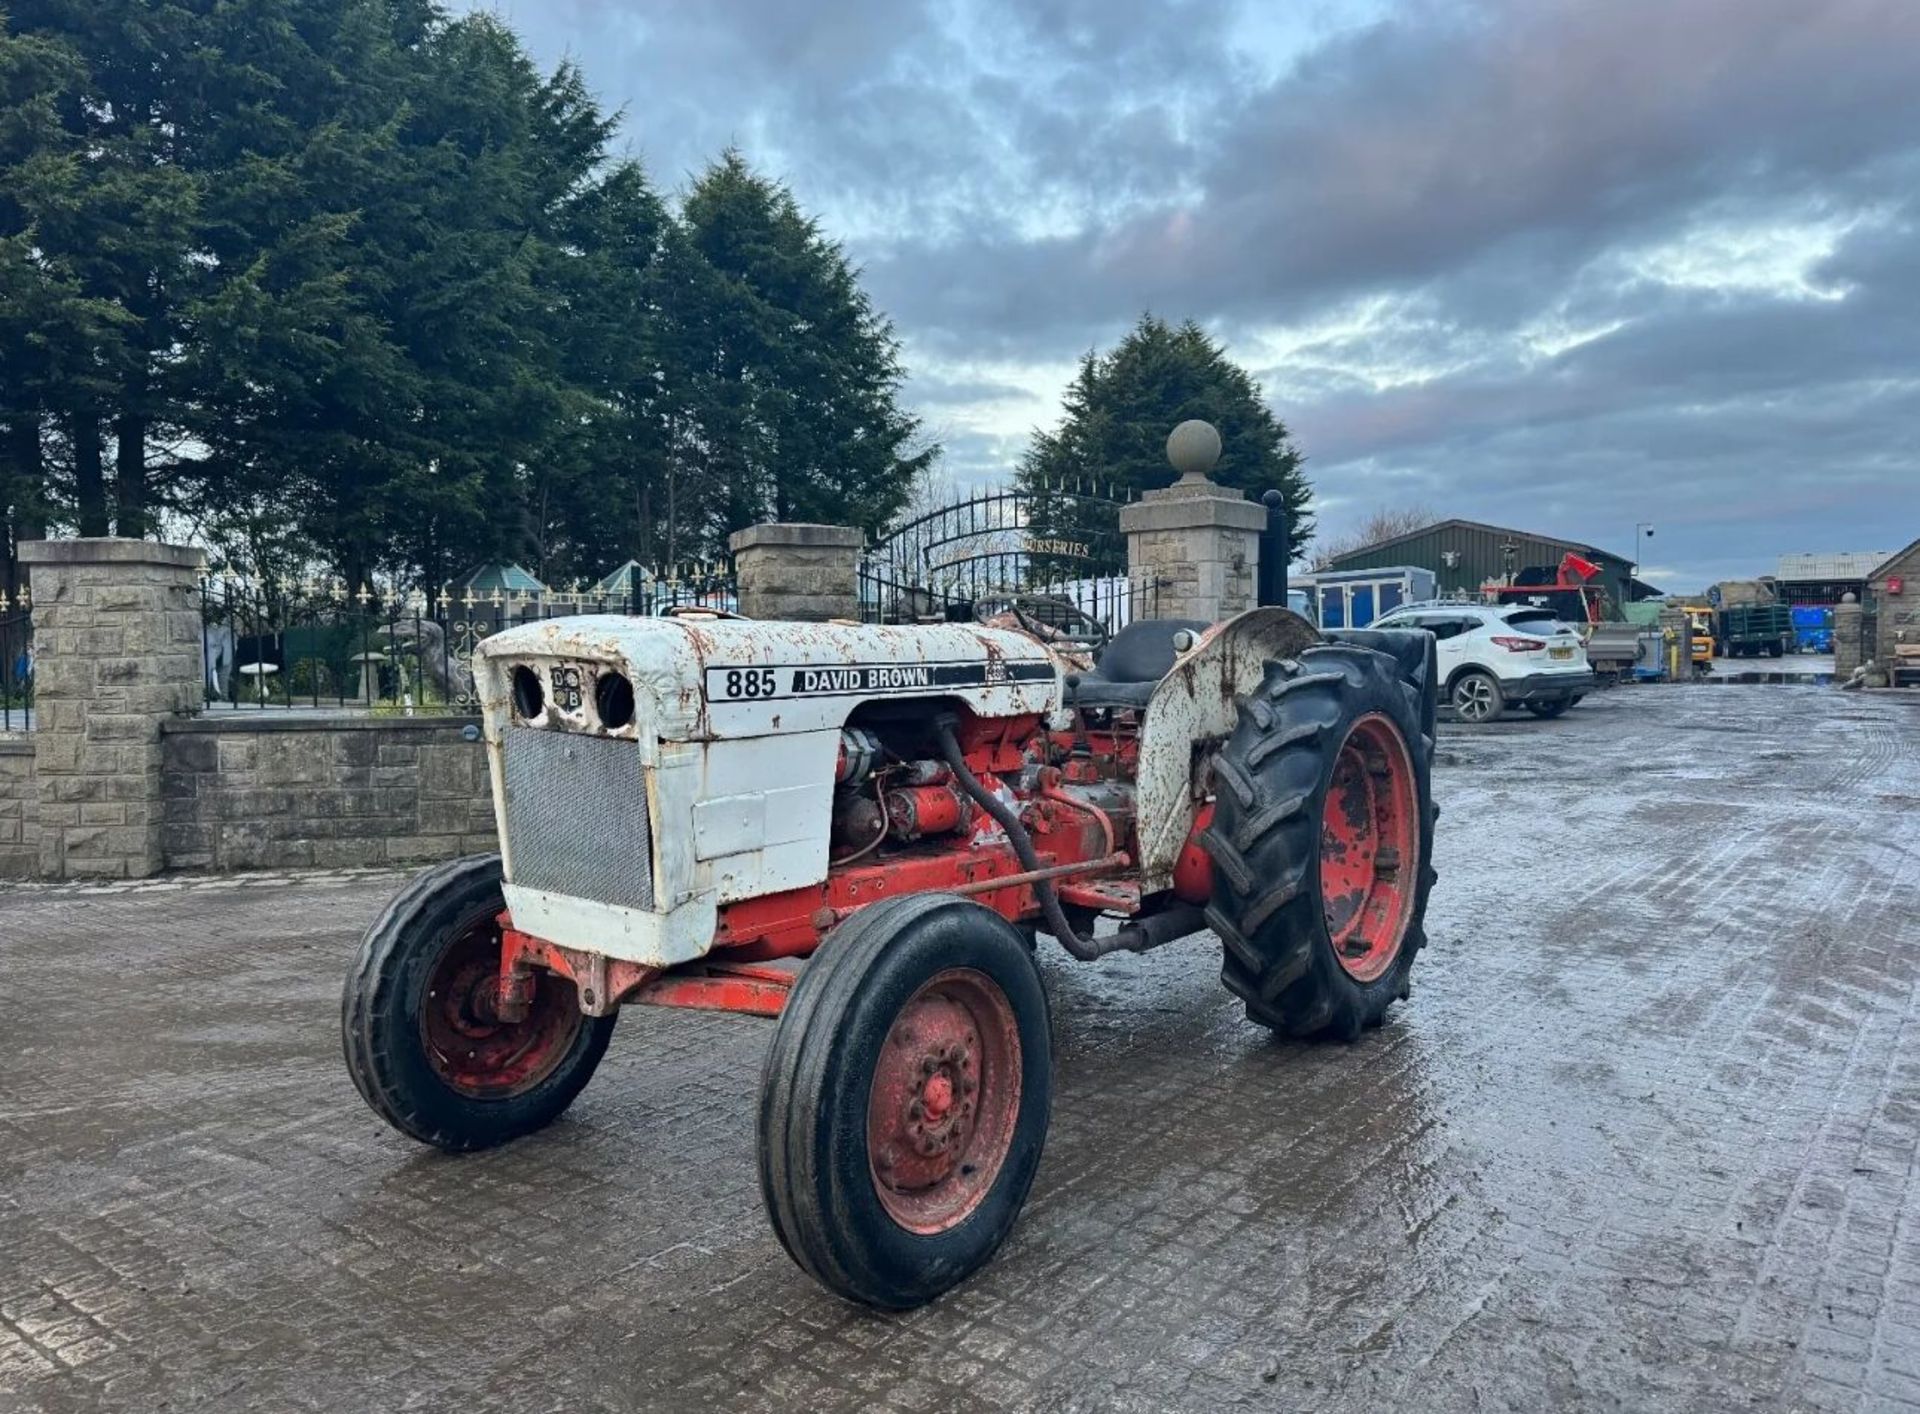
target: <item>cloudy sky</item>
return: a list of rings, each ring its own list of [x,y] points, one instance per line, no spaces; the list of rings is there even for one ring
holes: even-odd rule
[[[1562,535],[1632,555],[1635,522],[1654,521],[1646,575],[1669,589],[1768,571],[1784,551],[1897,549],[1920,533],[1920,11],[1916,0],[504,0],[494,4],[545,62],[575,58],[606,103],[626,109],[628,144],[670,190],[729,142],[784,181],[849,249],[907,345],[912,402],[947,445],[947,474],[962,484],[1004,478],[1035,425],[1051,425],[1077,355],[1111,343],[1143,310],[1202,321],[1252,370],[1307,457],[1326,531],[1338,534],[1375,506],[1404,504]]]

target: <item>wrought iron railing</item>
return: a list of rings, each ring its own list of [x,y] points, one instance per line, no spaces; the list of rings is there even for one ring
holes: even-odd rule
[[[654,579],[635,579],[624,592],[585,589],[520,592],[444,588],[440,593],[380,591],[365,585],[355,591],[336,581],[309,581],[294,585],[222,577],[207,579],[202,585],[205,704],[209,710],[356,708],[368,711],[478,713],[472,662],[478,644],[503,629],[547,618],[584,614],[655,615],[686,604],[732,611],[737,602],[732,572],[723,566]]]
[[[34,650],[30,600],[24,589],[16,600],[0,597],[0,732],[28,731],[33,724]]]
[[[995,619],[1019,600],[1029,623],[1052,618],[1097,620],[1111,633],[1135,618],[1154,616],[1160,584],[1156,577],[1128,572],[1126,544],[1116,522],[1127,493],[1090,481],[994,488],[911,514],[890,527],[865,555],[859,574],[859,602],[864,620],[893,623]]]
[[[860,566],[858,582],[861,617],[865,622],[890,624],[995,621],[1017,609],[1030,620],[1062,627],[1077,619],[1093,619],[1111,634],[1134,619],[1156,617],[1161,580],[1150,574],[1111,573],[1052,579],[1008,573],[1002,577],[976,570],[915,582],[886,561],[867,559]]]

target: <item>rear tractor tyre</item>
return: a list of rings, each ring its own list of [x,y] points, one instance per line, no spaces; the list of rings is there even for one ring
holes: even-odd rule
[[[394,1128],[418,1141],[454,1152],[495,1146],[540,1129],[564,1112],[588,1082],[607,1049],[616,1015],[593,1019],[582,1015],[571,980],[536,971],[530,1010],[522,1022],[504,1022],[492,1011],[499,968],[502,866],[498,854],[453,860],[420,874],[389,903],[367,931],[345,985],[342,1008],[343,1049],[351,1078],[368,1105]]]
[[[1579,698],[1570,698],[1553,701],[1529,702],[1523,704],[1528,712],[1540,719],[1553,719],[1564,715]]]
[[[1214,864],[1214,894],[1207,920],[1224,944],[1222,983],[1245,1003],[1248,1018],[1283,1034],[1356,1039],[1364,1028],[1380,1025],[1391,1002],[1410,995],[1409,969],[1424,940],[1423,921],[1434,872],[1431,866],[1433,741],[1422,729],[1423,687],[1400,680],[1390,656],[1365,648],[1340,645],[1306,649],[1297,660],[1270,664],[1262,688],[1239,704],[1239,723],[1214,761],[1217,805],[1204,841]]]
[[[1498,681],[1491,675],[1483,672],[1473,671],[1461,675],[1453,685],[1449,699],[1456,713],[1462,721],[1477,725],[1496,720],[1505,709],[1505,700]]]
[[[757,1153],[763,1200],[775,1233],[796,1264],[830,1290],[851,1301],[893,1311],[921,1306],[964,1280],[989,1260],[1016,1222],[1037,1170],[1050,1115],[1052,1070],[1048,1007],[1038,971],[1020,931],[989,908],[950,894],[902,896],[868,906],[832,933],[803,970],[780,1018],[761,1081]]]

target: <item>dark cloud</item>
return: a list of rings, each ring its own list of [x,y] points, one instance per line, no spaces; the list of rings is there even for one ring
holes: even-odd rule
[[[1238,0],[982,0],[967,7],[903,0],[709,0],[523,0],[504,11],[546,59],[570,52],[608,100],[626,105],[633,142],[670,187],[728,141],[783,176],[847,243],[915,360],[911,391],[963,480],[1005,471],[1031,422],[1049,420],[1062,365],[1122,331],[1142,309],[1207,321],[1258,371],[1310,457],[1330,529],[1369,504],[1415,494],[1441,510],[1619,543],[1637,519],[1665,517],[1660,552],[1688,581],[1737,565],[1753,573],[1783,550],[1903,543],[1919,532],[1920,262],[1920,6],[1905,0],[1483,0],[1336,0],[1312,9]]]
[[[1914,151],[1920,128],[1920,7],[1903,0],[1846,0],[1811,7],[1797,0],[1621,0],[1602,6],[1518,0],[1465,12],[1423,11],[1323,45],[1277,82],[1237,96],[1229,121],[1211,134],[1196,196],[1182,200],[1172,192],[1182,173],[1161,167],[1162,206],[1120,223],[1041,240],[1021,240],[990,218],[952,242],[903,241],[872,263],[874,275],[903,317],[966,338],[1010,339],[1090,327],[1148,305],[1206,317],[1298,318],[1338,295],[1441,278],[1465,264],[1511,264],[1507,280],[1481,269],[1482,294],[1539,300],[1542,280],[1567,275],[1610,243],[1648,238],[1704,203],[1871,198],[1855,181],[1889,154]],[[932,285],[912,278],[932,260],[955,277]]]

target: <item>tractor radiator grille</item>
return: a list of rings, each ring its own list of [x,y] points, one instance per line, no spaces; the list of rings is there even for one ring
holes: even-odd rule
[[[639,909],[653,908],[652,854],[645,773],[635,741],[508,726],[503,743],[506,827],[512,882],[518,886]]]

